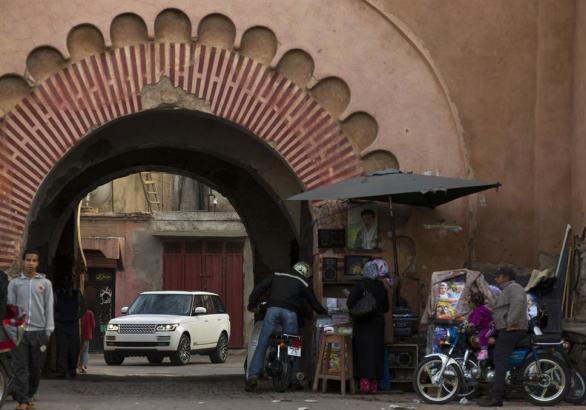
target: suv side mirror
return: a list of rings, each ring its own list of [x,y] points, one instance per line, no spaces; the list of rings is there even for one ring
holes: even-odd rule
[[[126,315],[128,313],[128,309],[130,308],[126,307],[122,307],[121,310],[121,314]]]
[[[205,307],[196,307],[194,311],[194,315],[206,314],[207,311]]]

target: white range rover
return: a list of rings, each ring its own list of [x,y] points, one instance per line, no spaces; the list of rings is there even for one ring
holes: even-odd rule
[[[182,365],[189,363],[192,353],[208,355],[213,363],[224,363],[227,357],[230,332],[230,320],[223,303],[217,294],[204,292],[166,291],[142,292],[129,308],[122,308],[122,316],[109,321],[104,339],[104,360],[109,365],[121,365],[127,356],[147,356],[149,363],[160,363],[167,355],[173,364]]]

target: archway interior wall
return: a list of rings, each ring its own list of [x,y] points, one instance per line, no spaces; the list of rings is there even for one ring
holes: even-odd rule
[[[240,129],[208,115],[181,110],[156,110],[133,115],[113,122],[96,131],[76,145],[43,182],[31,211],[28,238],[30,246],[45,248],[49,257],[55,252],[51,245],[58,242],[60,233],[68,218],[62,209],[70,209],[90,190],[115,177],[146,169],[180,173],[199,178],[228,197],[247,228],[248,233],[261,258],[256,264],[259,271],[285,269],[290,266],[291,248],[298,239],[298,231],[289,212],[280,202],[271,185],[258,173],[258,169],[271,168],[273,180],[285,185],[293,192],[300,190],[299,183],[289,169],[267,147],[260,145],[257,139]],[[294,204],[297,208],[296,215],[300,214],[301,204]],[[255,168],[245,161],[254,160]],[[163,133],[167,136],[163,141],[159,136]]]

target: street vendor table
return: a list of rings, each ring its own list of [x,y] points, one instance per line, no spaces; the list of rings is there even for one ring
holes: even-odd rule
[[[346,390],[346,382],[350,381],[350,390],[353,395],[355,392],[355,385],[353,371],[352,339],[351,335],[338,334],[332,333],[324,333],[321,337],[319,356],[317,363],[313,386],[313,390],[317,391],[320,380],[322,381],[322,390],[324,393],[327,389],[327,382],[330,380],[339,380],[341,383],[341,394],[345,396]]]

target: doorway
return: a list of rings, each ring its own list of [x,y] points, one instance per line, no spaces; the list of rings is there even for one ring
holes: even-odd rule
[[[87,307],[95,314],[95,326],[93,335],[94,337],[90,343],[90,351],[103,351],[103,338],[108,323],[115,315],[115,274],[116,272],[114,268],[89,268],[85,285],[84,297]]]

